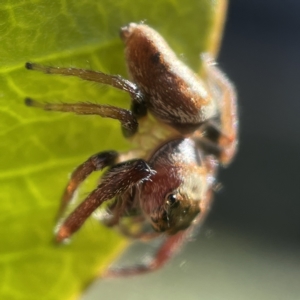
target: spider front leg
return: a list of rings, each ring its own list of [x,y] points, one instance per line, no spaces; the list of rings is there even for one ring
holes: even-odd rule
[[[104,151],[106,152],[101,152],[90,157],[82,164],[77,167],[72,174],[70,179],[65,190],[61,200],[61,204],[57,216],[57,220],[62,216],[66,209],[66,208],[72,199],[76,190],[77,190],[79,186],[91,173],[95,171],[99,171],[105,168],[105,167],[113,165],[116,161],[119,155],[116,151]]]
[[[189,228],[180,231],[173,235],[165,236],[165,239],[154,256],[150,261],[143,264],[139,264],[131,267],[117,268],[109,268],[103,275],[103,277],[122,277],[127,276],[138,275],[154,271],[164,266],[176,253],[180,251],[185,244],[197,229],[200,228],[206,218],[211,206],[213,191],[211,187],[207,192],[202,202],[199,204],[201,213],[198,215]],[[146,236],[146,242],[149,236],[149,240],[158,236],[154,232],[151,238],[151,235]],[[211,165],[212,170],[216,167]],[[140,236],[141,240],[144,239]]]
[[[96,209],[104,202],[122,194],[134,186],[145,180],[149,179],[153,172],[144,160],[138,159],[118,164],[110,168],[103,177],[98,187],[93,191],[89,195],[63,222],[59,227],[56,236],[56,240],[60,242],[69,237],[80,228],[85,221],[92,213]]]
[[[183,245],[189,236],[190,230],[185,230],[187,231],[182,231],[172,236],[167,236],[155,255],[148,263],[140,264],[131,267],[119,268],[109,268],[103,275],[103,277],[113,278],[120,277],[128,276],[139,275],[154,271],[159,269],[169,261]],[[154,233],[153,238],[157,237]]]

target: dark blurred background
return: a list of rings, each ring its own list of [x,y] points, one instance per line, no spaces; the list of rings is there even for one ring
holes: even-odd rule
[[[235,0],[230,2],[227,22],[219,62],[221,67],[237,87],[239,98],[240,122],[240,143],[238,156],[229,168],[220,172],[219,178],[224,188],[216,195],[213,207],[208,219],[196,240],[188,244],[183,252],[162,270],[149,275],[134,278],[118,279],[113,281],[105,280],[92,286],[84,299],[100,299],[100,296],[112,299],[243,299],[300,299],[300,185],[299,181],[300,155],[300,0],[245,0],[241,1]]]
[[[231,2],[221,53],[219,60],[221,65],[236,85],[239,97],[240,115],[240,151],[235,163],[220,175],[225,187],[224,192],[219,195],[215,204],[211,221],[217,219],[240,228],[246,228],[259,234],[298,241],[300,241],[300,185],[299,181],[300,153],[300,2],[295,0],[282,1],[266,0],[262,1],[254,0]]]

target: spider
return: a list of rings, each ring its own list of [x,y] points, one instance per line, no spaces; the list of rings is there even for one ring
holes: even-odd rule
[[[130,110],[117,107],[90,103],[41,103],[29,98],[25,100],[26,105],[52,111],[71,112],[82,115],[98,115],[102,117],[118,119],[125,137],[131,140],[136,148],[126,153],[119,153],[115,151],[105,151],[93,155],[75,169],[63,194],[58,215],[61,218],[81,183],[93,172],[107,168],[98,185],[74,211],[61,222],[56,233],[56,241],[62,242],[76,232],[96,209],[107,201],[102,221],[108,227],[116,226],[125,236],[146,241],[164,234],[164,241],[150,263],[131,268],[108,271],[108,276],[137,274],[160,268],[178,250],[197,225],[202,223],[210,207],[218,167],[228,165],[236,153],[237,139],[237,108],[235,91],[231,83],[215,64],[212,58],[207,54],[202,55],[204,73],[201,78],[192,72],[184,63],[179,60],[159,33],[145,24],[131,23],[121,28],[120,35],[125,45],[125,57],[131,81],[118,76],[89,70],[43,66],[33,63],[26,63],[26,68],[50,74],[58,74],[78,77],[82,79],[108,85],[127,92],[131,97],[131,106]]]

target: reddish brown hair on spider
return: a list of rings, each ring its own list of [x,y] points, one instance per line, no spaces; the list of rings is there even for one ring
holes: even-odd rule
[[[125,79],[118,75],[111,75],[98,71],[44,66],[33,63],[26,63],[26,69],[67,76],[75,76],[82,79],[108,85],[129,93],[131,100],[131,108],[127,109],[102,104],[86,103],[43,103],[29,98],[25,100],[25,105],[50,111],[70,112],[82,115],[97,115],[119,121],[125,137],[130,139],[134,146],[133,150],[123,153],[112,150],[101,152],[93,155],[75,169],[63,194],[58,215],[59,223],[56,234],[56,240],[60,243],[77,231],[97,208],[102,208],[101,222],[108,227],[116,227],[125,235],[135,239],[148,240],[163,235],[164,241],[151,262],[146,264],[118,270],[109,270],[108,275],[113,276],[138,274],[161,267],[179,247],[197,226],[202,223],[209,210],[219,165],[228,165],[236,154],[238,125],[236,97],[235,91],[231,83],[208,54],[202,54],[204,74],[201,78],[180,61],[161,35],[146,24],[131,23],[122,27],[120,33],[125,46],[125,59],[127,64],[130,80]],[[71,214],[65,216],[65,211],[81,184],[93,171],[106,169],[98,185]]]

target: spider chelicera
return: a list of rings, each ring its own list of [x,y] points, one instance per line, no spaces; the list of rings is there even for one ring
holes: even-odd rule
[[[54,111],[72,112],[83,115],[98,115],[119,120],[124,134],[136,146],[134,150],[124,153],[113,151],[100,152],[90,157],[74,171],[64,192],[58,214],[59,218],[63,215],[75,192],[83,181],[93,172],[107,168],[99,184],[74,211],[61,222],[56,234],[56,240],[60,242],[68,238],[81,227],[87,218],[100,206],[107,201],[106,216],[102,221],[107,226],[117,226],[122,233],[133,238],[148,240],[164,234],[165,239],[150,263],[128,269],[110,270],[107,275],[121,275],[141,273],[161,267],[182,244],[198,224],[202,222],[210,207],[218,165],[228,165],[235,155],[237,142],[237,117],[236,96],[233,86],[208,55],[202,55],[204,70],[201,79],[178,59],[165,41],[155,30],[144,24],[130,23],[119,31],[125,46],[125,56],[131,81],[125,79],[120,76],[82,69],[51,67],[30,63],[25,64],[27,69],[41,71],[48,74],[59,74],[67,76],[74,76],[87,80],[109,85],[129,93],[132,101],[130,110],[117,107],[90,103],[41,103],[29,98],[25,99],[26,105]]]

